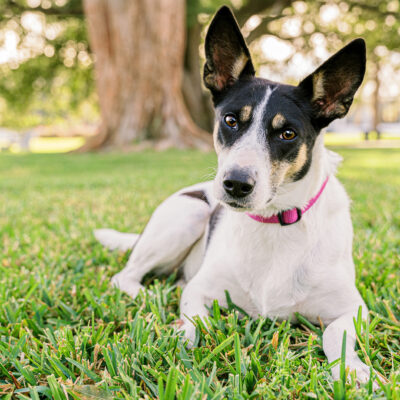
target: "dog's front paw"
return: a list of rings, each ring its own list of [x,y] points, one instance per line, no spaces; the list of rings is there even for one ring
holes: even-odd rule
[[[183,332],[183,336],[187,341],[187,347],[191,349],[194,345],[195,340],[196,336],[196,329],[194,325],[190,321],[184,320],[178,320],[176,324],[177,331],[179,332]]]
[[[348,368],[350,372],[355,371],[356,377],[356,381],[358,385],[365,384],[369,382],[371,372],[369,367],[361,361],[358,357],[355,357],[350,360],[346,360],[346,368]],[[332,370],[333,380],[340,380],[340,365],[336,365]],[[377,390],[379,387],[377,380],[373,380],[373,390]],[[372,371],[373,376],[375,371]],[[375,375],[376,377],[376,372]]]
[[[111,280],[111,284],[112,286],[117,288],[124,292],[134,299],[139,295],[140,289],[144,291],[144,287],[138,281],[134,281],[128,278],[121,272],[113,276]]]

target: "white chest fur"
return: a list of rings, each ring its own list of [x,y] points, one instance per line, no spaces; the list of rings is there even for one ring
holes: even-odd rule
[[[228,212],[221,221],[215,234],[209,256],[218,250],[218,256],[223,258],[225,264],[235,280],[251,301],[256,307],[258,313],[265,316],[286,318],[309,296],[312,289],[317,283],[318,275],[313,273],[314,266],[318,257],[318,235],[314,235],[316,225],[311,217],[294,225],[285,227],[279,225],[262,224],[252,220],[248,216]]]
[[[255,221],[243,213],[226,210],[217,225],[206,253],[202,268],[211,270],[220,269],[227,279],[221,281],[234,280],[237,293],[231,293],[232,299],[238,301],[240,306],[251,315],[258,314],[269,317],[288,318],[295,312],[300,312],[315,321],[322,314],[327,315],[334,314],[334,308],[326,295],[345,282],[354,282],[354,271],[351,254],[352,240],[352,229],[349,211],[349,200],[342,186],[332,173],[324,154],[320,154],[320,161],[314,175],[312,170],[308,179],[314,179],[311,192],[294,194],[301,199],[299,207],[304,206],[304,201],[316,193],[326,175],[331,175],[326,188],[316,203],[303,216],[302,220],[290,226],[282,226],[278,224],[266,224]],[[282,201],[290,202],[290,198]]]

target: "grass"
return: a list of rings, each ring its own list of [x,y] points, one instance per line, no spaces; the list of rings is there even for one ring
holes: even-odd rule
[[[354,381],[333,383],[321,345],[321,327],[314,327],[305,320],[297,327],[285,321],[239,319],[233,304],[226,310],[214,304],[208,327],[198,323],[199,347],[189,351],[172,327],[179,314],[178,306],[181,290],[173,285],[173,276],[160,280],[148,279],[155,296],[145,294],[134,301],[110,287],[108,279],[126,263],[128,254],[108,252],[94,241],[92,229],[109,226],[124,231],[140,231],[159,202],[179,188],[208,178],[215,165],[215,155],[193,152],[168,151],[164,153],[73,155],[0,155],[0,395],[6,399],[65,399],[158,398],[162,400],[183,399],[366,399],[375,398],[400,399],[400,283],[399,276],[400,224],[400,149],[341,149],[345,162],[338,173],[353,200],[352,212],[355,230],[354,254],[357,272],[357,286],[371,311],[369,322],[357,322],[360,357],[388,379],[388,384],[373,393],[369,384],[358,389]]]

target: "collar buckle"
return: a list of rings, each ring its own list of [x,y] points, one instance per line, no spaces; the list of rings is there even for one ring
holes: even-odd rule
[[[288,222],[286,222],[284,216],[285,212],[291,211],[293,210],[290,210],[282,211],[277,214],[279,222],[281,226],[286,226],[294,224],[301,220],[302,216],[302,210],[298,208],[294,208],[297,212],[297,216],[296,220]]]

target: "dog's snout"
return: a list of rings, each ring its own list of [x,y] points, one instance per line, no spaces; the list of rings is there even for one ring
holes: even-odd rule
[[[242,198],[248,196],[253,190],[255,185],[255,181],[248,172],[246,172],[239,170],[233,170],[225,176],[225,178],[223,181],[223,185],[225,192],[234,198]]]

